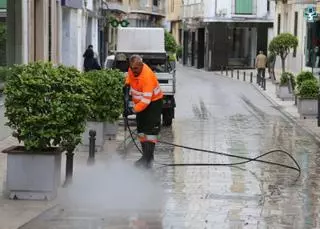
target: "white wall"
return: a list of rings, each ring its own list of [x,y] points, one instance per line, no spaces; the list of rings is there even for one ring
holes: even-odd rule
[[[276,13],[274,23],[274,36],[278,35],[277,34],[278,28],[278,14],[281,13],[281,18],[280,33],[287,32],[294,34],[294,17],[296,10],[298,13],[298,24],[297,35],[299,44],[297,48],[296,57],[293,56],[293,52],[291,51],[286,60],[286,70],[295,73],[297,73],[303,70],[308,69],[308,67],[305,67],[305,42],[307,30],[306,29],[306,21],[303,16],[303,12],[304,8],[308,6],[308,4],[288,4],[286,5],[278,4],[276,9]],[[277,71],[280,72],[281,66],[281,61],[279,57],[277,57],[276,68]],[[286,18],[286,13],[287,15],[287,21]]]
[[[82,30],[84,30],[82,20],[82,10],[68,8],[64,8],[62,14],[62,64],[75,67],[82,71],[83,60],[82,56],[84,51],[83,36]]]
[[[235,4],[235,0],[203,0],[204,6],[204,15],[205,21],[228,21],[232,20],[234,11]],[[267,20],[268,20],[272,21],[274,17],[275,2],[274,1],[270,1],[270,10],[268,13],[267,8],[267,0],[252,0],[255,2],[253,4],[255,8],[256,7],[253,11],[256,13],[253,15],[245,15],[247,16],[241,15],[237,15],[237,18],[242,17],[244,17],[262,21]],[[220,14],[222,13],[224,15],[219,16],[219,12]]]

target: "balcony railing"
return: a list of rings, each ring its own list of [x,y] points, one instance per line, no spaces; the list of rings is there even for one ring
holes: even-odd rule
[[[155,6],[151,4],[153,3],[145,0],[142,0],[138,1],[138,4],[131,4],[130,7],[130,11],[133,12],[138,12],[150,14],[153,14],[165,16],[165,13],[164,4],[159,3],[161,4],[159,6]]]
[[[203,18],[204,14],[203,4],[202,2],[200,3],[191,4],[187,5],[183,5],[182,8],[181,12],[182,16],[181,17],[186,19],[189,18]]]

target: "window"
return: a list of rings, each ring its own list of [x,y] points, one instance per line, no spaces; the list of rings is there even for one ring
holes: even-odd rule
[[[320,21],[315,21],[317,22],[313,22],[307,23],[307,32],[306,51],[306,66],[315,68],[319,68],[320,66]]]
[[[296,36],[297,38],[298,33],[297,29],[298,31],[298,12],[295,12],[294,17],[294,36]],[[297,52],[296,47],[293,52],[293,57],[296,57],[296,50]]]
[[[154,6],[158,6],[158,0],[153,0],[153,4]]]
[[[277,25],[277,33],[279,36],[281,29],[281,16],[282,15],[278,14]]]
[[[235,13],[238,14],[253,14],[253,0],[234,0],[236,1],[235,4]]]
[[[270,0],[267,0],[267,10],[269,13],[270,9]]]

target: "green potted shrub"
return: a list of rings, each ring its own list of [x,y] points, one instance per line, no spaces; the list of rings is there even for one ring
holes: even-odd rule
[[[14,130],[13,136],[17,138],[19,142],[24,144],[8,147],[3,152],[7,154],[7,172],[6,187],[9,194],[9,198],[22,199],[52,199],[56,197],[58,188],[60,184],[61,158],[61,153],[65,151],[72,152],[81,141],[81,135],[85,128],[86,119],[89,112],[89,103],[87,95],[88,89],[87,83],[80,72],[74,68],[60,66],[54,67],[51,63],[43,62],[36,62],[25,65],[20,65],[13,67],[10,77],[6,83],[5,92],[5,115],[8,119],[7,125]]]
[[[116,133],[117,121],[122,113],[123,109],[123,94],[122,90],[124,79],[123,74],[119,70],[111,69],[105,69],[107,70],[92,71],[85,73],[85,77],[91,82],[90,86],[92,89],[91,97],[90,106],[91,107],[87,122],[87,126],[82,139],[83,145],[88,146],[89,144],[89,130],[96,130],[96,144],[97,148],[101,148],[104,143],[104,139],[105,135],[115,135]]]
[[[293,97],[293,92],[295,88],[296,82],[295,83],[295,78],[293,74],[289,72],[283,72],[281,76],[279,85],[277,87],[277,95],[280,99],[285,100],[293,100],[294,96]],[[290,78],[290,82],[289,80]],[[290,87],[290,91],[289,89]]]
[[[298,112],[300,109],[300,101],[298,96],[296,95],[299,93],[302,82],[303,82],[307,80],[312,80],[317,81],[316,77],[314,76],[312,72],[308,71],[303,71],[299,73],[296,78],[296,82],[297,86],[295,91],[296,105],[297,103]]]
[[[10,73],[10,68],[5,66],[0,66],[0,91],[1,93],[4,89],[6,80]]]
[[[310,117],[316,117],[318,113],[318,103],[319,85],[318,81],[313,79],[308,79],[310,80],[305,80],[301,82],[297,96],[298,96],[299,102],[299,107],[298,111],[301,117],[305,118]]]
[[[182,46],[179,45],[177,48],[176,52],[176,56],[178,61],[182,58],[182,54],[183,50],[182,51]]]

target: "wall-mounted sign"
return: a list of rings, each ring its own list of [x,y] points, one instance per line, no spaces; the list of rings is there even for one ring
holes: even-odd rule
[[[79,9],[82,9],[83,7],[83,0],[61,0],[61,5],[67,7]]]
[[[115,19],[112,19],[110,22],[111,26],[114,27],[119,27],[117,26],[121,25],[121,27],[127,27],[130,23],[126,20],[119,21]]]
[[[304,16],[308,22],[313,22],[318,18],[318,14],[315,6],[311,5],[309,6],[308,7],[304,9]]]

